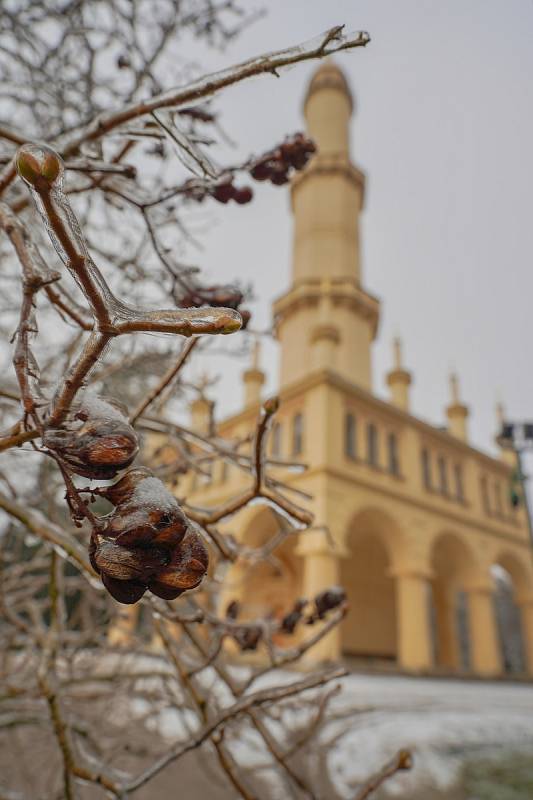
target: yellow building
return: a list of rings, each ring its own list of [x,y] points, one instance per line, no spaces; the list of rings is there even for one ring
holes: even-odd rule
[[[378,329],[380,302],[363,287],[360,258],[359,219],[364,202],[365,176],[350,160],[349,128],[354,102],[342,71],[329,61],[316,70],[305,97],[304,111],[308,131],[319,147],[309,167],[292,182],[291,195],[294,219],[292,285],[273,305],[274,330],[281,349],[280,408],[271,437],[272,456],[303,460],[309,468],[301,474],[281,470],[280,478],[313,496],[314,530],[288,539],[281,549],[282,571],[264,563],[242,577],[237,566],[230,574],[223,601],[239,596],[248,615],[286,612],[297,597],[312,596],[331,584],[342,584],[347,591],[351,611],[341,629],[332,633],[319,645],[318,658],[337,658],[344,654],[396,660],[400,668],[410,671],[469,669],[482,677],[503,672],[501,639],[495,616],[493,567],[500,564],[510,576],[520,616],[525,665],[533,675],[533,566],[527,512],[523,504],[513,509],[508,496],[515,460],[514,452],[504,451],[494,459],[468,443],[468,409],[460,399],[457,379],[452,375],[447,430],[432,426],[412,415],[409,400],[411,375],[402,362],[400,343],[395,341],[393,366],[387,377],[389,401],[378,398],[372,391],[371,345]],[[241,412],[217,425],[219,436],[236,439],[256,427],[264,375],[256,361],[243,375],[245,403]],[[232,521],[228,528],[250,546],[262,543],[278,529],[281,520],[267,507],[254,506]],[[247,476],[237,469],[223,469],[191,494],[192,504],[216,505],[247,485]],[[202,430],[210,413],[209,403],[200,399],[193,406],[193,424]],[[465,665],[460,629],[469,654]],[[459,599],[466,610],[458,614]]]

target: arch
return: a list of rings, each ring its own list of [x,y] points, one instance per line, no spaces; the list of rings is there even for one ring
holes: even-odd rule
[[[527,565],[519,555],[505,548],[501,548],[495,555],[491,569],[495,587],[494,598],[496,620],[498,629],[501,655],[503,668],[506,673],[511,674],[523,673],[527,670],[525,634],[521,609],[516,600],[531,590],[532,584],[531,566],[528,559]]]
[[[347,592],[349,612],[341,628],[341,646],[343,654],[351,656],[392,660],[397,659],[396,614],[396,590],[391,571],[403,537],[397,523],[385,513],[375,508],[367,508],[355,514],[347,528],[344,544],[347,554],[341,564],[341,583]]]
[[[473,550],[465,536],[454,531],[443,531],[436,536],[431,545],[430,562],[432,572],[431,589],[431,615],[432,619],[434,660],[437,667],[446,670],[464,670],[470,668],[470,635],[468,619],[468,611],[465,590],[476,574],[477,569],[476,560]]]
[[[496,552],[492,563],[500,566],[508,573],[512,580],[514,589],[517,595],[529,592],[533,589],[533,571],[530,560],[530,553],[528,552],[527,559],[521,554],[519,555],[506,547],[502,547]]]

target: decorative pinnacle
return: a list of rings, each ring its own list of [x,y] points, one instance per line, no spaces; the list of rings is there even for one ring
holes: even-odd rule
[[[397,370],[403,370],[402,355],[402,342],[400,337],[395,337],[393,341],[393,346],[394,368]]]
[[[253,344],[252,351],[251,368],[254,370],[260,370],[261,343],[258,337],[256,337]]]
[[[460,405],[459,379],[457,373],[453,372],[450,375],[450,382],[451,400],[453,405]]]

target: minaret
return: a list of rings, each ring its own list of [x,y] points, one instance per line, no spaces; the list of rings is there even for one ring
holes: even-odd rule
[[[260,359],[260,340],[256,339],[253,346],[252,353],[252,362],[250,368],[246,369],[242,375],[244,387],[244,407],[260,403],[261,399],[261,393],[262,387],[265,382],[265,373],[261,370],[259,365]]]
[[[359,217],[363,204],[365,179],[363,173],[350,162],[349,125],[353,109],[353,99],[344,74],[332,61],[326,61],[316,71],[309,85],[304,105],[308,133],[317,145],[317,153],[306,170],[293,180],[291,191],[292,208],[294,217],[292,287],[273,304],[276,335],[281,345],[281,387],[296,381],[314,371],[329,370],[366,389],[371,389],[370,345],[376,334],[379,315],[379,302],[361,288]]]
[[[453,372],[450,377],[451,404],[447,407],[446,411],[449,423],[449,432],[454,436],[464,441],[467,441],[467,430],[468,408],[466,405],[462,404],[460,400],[458,376]]]
[[[404,369],[402,361],[402,346],[400,338],[396,337],[393,342],[394,366],[392,370],[387,374],[387,383],[391,392],[391,400],[393,404],[405,411],[409,411],[409,388],[412,382],[412,377],[410,372]]]

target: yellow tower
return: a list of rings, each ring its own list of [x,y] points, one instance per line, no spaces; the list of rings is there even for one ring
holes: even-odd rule
[[[516,464],[515,454],[504,450],[498,459],[471,446],[467,436],[468,409],[460,400],[457,377],[452,376],[447,428],[431,425],[414,415],[410,403],[411,372],[403,367],[399,340],[395,344],[393,369],[386,375],[390,393],[387,401],[372,392],[371,345],[378,327],[379,302],[362,287],[359,224],[364,194],[364,175],[350,161],[349,126],[354,103],[344,74],[333,62],[324,63],[313,75],[303,104],[308,131],[319,149],[306,170],[295,178],[290,191],[294,218],[293,259],[289,290],[273,304],[274,326],[281,350],[280,401],[270,444],[272,477],[300,493],[315,517],[311,529],[291,535],[275,553],[279,568],[258,562],[251,572],[237,563],[225,580],[222,604],[237,597],[249,616],[286,614],[298,597],[311,598],[332,584],[341,584],[347,591],[350,612],[341,628],[330,633],[312,653],[317,658],[353,657],[391,663],[408,672],[467,672],[479,676],[500,675],[509,659],[507,636],[495,613],[495,565],[507,572],[514,589],[514,618],[522,621],[522,672],[533,676],[533,565],[526,504],[513,505],[510,489]],[[229,440],[247,442],[257,423],[263,375],[256,359],[244,375],[244,408],[218,424],[217,434]],[[267,544],[285,524],[268,505],[256,504],[220,527],[251,548]],[[247,488],[251,479],[241,470],[225,470],[191,492],[191,504],[216,507]],[[210,427],[210,409],[202,398],[194,409],[197,429]],[[304,472],[283,468],[283,462],[305,462]],[[468,648],[463,647],[467,627]]]
[[[319,149],[308,168],[292,182],[291,193],[294,221],[292,287],[274,305],[275,330],[281,345],[281,387],[293,382],[314,369],[329,368],[363,388],[371,389],[371,369],[370,346],[376,334],[379,316],[379,302],[361,288],[359,216],[363,206],[365,181],[363,173],[350,161],[349,125],[353,107],[353,99],[343,73],[333,62],[325,62],[314,75],[306,96],[304,108],[308,131]]]

